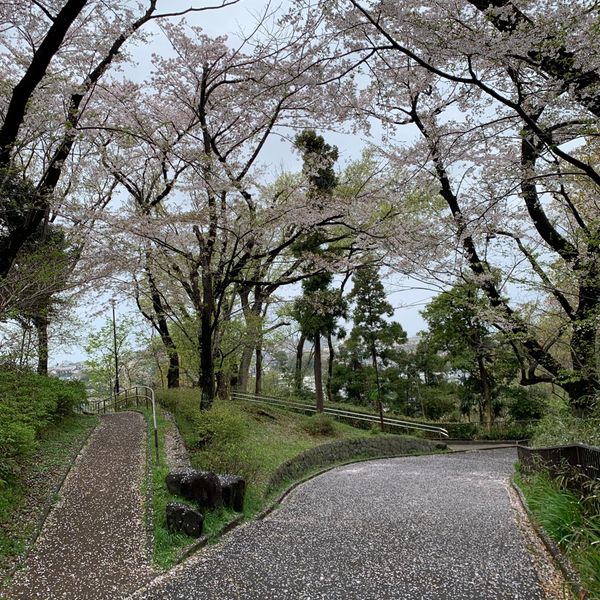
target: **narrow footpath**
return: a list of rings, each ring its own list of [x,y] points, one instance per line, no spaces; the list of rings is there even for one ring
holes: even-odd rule
[[[0,595],[10,600],[117,600],[126,596],[146,583],[153,575],[148,554],[147,534],[144,519],[144,503],[141,488],[146,466],[146,439],[144,418],[139,413],[123,412],[104,416],[79,457],[61,489],[59,502],[51,512],[25,564],[25,568],[17,572],[10,587]]]

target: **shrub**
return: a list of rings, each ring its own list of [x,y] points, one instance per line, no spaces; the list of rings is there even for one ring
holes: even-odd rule
[[[85,387],[79,382],[64,382],[57,379],[33,374],[2,371],[0,375],[0,482],[5,481],[16,473],[20,459],[35,450],[37,437],[48,425],[72,412],[74,406],[85,398]]]
[[[549,413],[542,418],[535,430],[531,445],[538,447],[561,445],[566,445],[574,443],[582,443],[591,445],[600,446],[600,408],[596,408],[595,412],[586,419],[577,418],[571,412],[565,401],[554,405]]]
[[[303,429],[313,436],[320,436],[331,435],[335,433],[335,428],[333,420],[330,416],[322,413],[317,413],[305,419],[303,426]]]

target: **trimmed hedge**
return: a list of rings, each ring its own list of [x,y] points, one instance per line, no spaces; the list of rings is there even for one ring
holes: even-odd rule
[[[322,467],[326,467],[336,463],[357,459],[390,457],[399,455],[431,452],[447,448],[445,444],[417,438],[394,435],[375,435],[367,438],[348,439],[321,445],[307,450],[282,464],[270,478],[267,488],[267,494],[281,486],[282,482],[297,480],[310,471]]]
[[[16,473],[20,459],[36,450],[38,434],[51,423],[72,412],[74,406],[80,403],[85,397],[85,388],[81,382],[65,382],[58,379],[27,373],[18,373],[4,370],[0,374],[0,485]]]

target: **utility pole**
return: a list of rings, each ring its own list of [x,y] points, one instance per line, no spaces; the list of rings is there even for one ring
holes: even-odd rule
[[[116,397],[119,393],[120,390],[119,381],[118,352],[117,347],[117,337],[116,324],[115,307],[116,301],[113,297],[111,300],[112,308],[113,334],[113,349],[114,353],[115,373],[115,384],[114,391]]]

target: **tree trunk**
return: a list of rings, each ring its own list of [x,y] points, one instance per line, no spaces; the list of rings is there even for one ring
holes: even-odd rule
[[[253,349],[251,346],[245,345],[243,346],[238,375],[237,390],[243,393],[247,393],[249,377],[249,372],[252,359]]]
[[[199,339],[200,357],[200,370],[199,379],[201,391],[200,410],[207,410],[211,408],[215,395],[215,384],[213,358],[211,318],[212,310],[212,295],[205,284],[203,292],[204,300],[201,312],[201,319]]]
[[[328,332],[327,339],[329,352],[328,361],[327,377],[326,386],[326,391],[328,402],[333,403],[332,384],[333,372],[334,360],[335,356],[334,351],[331,332]]]
[[[477,360],[480,376],[483,392],[484,404],[485,423],[487,431],[489,432],[493,422],[492,399],[489,379],[483,357],[478,355]]]
[[[180,365],[179,358],[176,346],[170,332],[162,299],[158,286],[150,269],[150,258],[147,253],[146,260],[146,271],[155,319],[151,319],[151,321],[157,331],[166,350],[168,356],[169,362],[167,377],[167,388],[179,388],[180,384]]]
[[[46,316],[38,316],[33,319],[37,334],[38,346],[38,359],[37,374],[47,376],[48,374],[48,328],[49,322]]]
[[[297,348],[296,356],[295,373],[295,391],[300,394],[302,390],[302,378],[303,355],[305,340],[306,339],[304,335],[301,335]]]
[[[222,371],[218,371],[216,375],[217,387],[216,393],[221,400],[225,400],[229,399],[231,390],[230,387],[230,380],[228,376]]]
[[[255,383],[255,394],[259,396],[262,392],[262,367],[263,357],[262,346],[260,342],[256,345],[256,361],[255,368],[256,372]]]
[[[372,343],[371,352],[372,364],[375,372],[376,380],[376,387],[377,395],[376,406],[378,409],[380,420],[380,428],[383,433],[384,429],[384,424],[383,407],[381,397],[381,389],[379,373],[378,365],[377,360],[377,356],[374,342]]]
[[[316,408],[317,412],[322,413],[324,408],[324,400],[322,378],[322,371],[321,348],[320,335],[318,332],[315,336],[314,345],[314,374],[315,382],[316,404]]]

